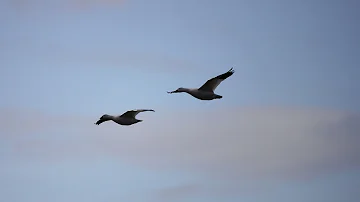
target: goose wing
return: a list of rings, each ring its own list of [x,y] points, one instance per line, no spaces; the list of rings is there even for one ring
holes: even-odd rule
[[[210,79],[198,89],[202,91],[207,91],[214,92],[214,91],[219,84],[227,78],[231,76],[235,71],[234,71],[232,67],[230,70],[225,73],[222,74]]]
[[[138,113],[147,111],[151,111],[155,112],[154,110],[150,109],[138,109],[136,110],[130,110],[122,114],[121,117],[134,118],[135,118],[135,117]]]

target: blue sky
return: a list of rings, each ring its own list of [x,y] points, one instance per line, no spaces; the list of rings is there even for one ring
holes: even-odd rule
[[[0,121],[0,200],[5,201],[25,202],[60,201],[134,201],[182,201],[193,202],[230,201],[268,202],[297,201],[355,201],[360,197],[355,188],[360,186],[360,151],[358,147],[360,126],[359,66],[360,62],[358,12],[359,3],[355,1],[328,0],[298,1],[264,0],[226,1],[169,1],[115,0],[111,1],[29,0],[18,1],[2,0],[0,4],[0,110],[3,115]],[[169,94],[165,92],[181,87],[199,87],[208,79],[232,68],[237,72],[217,87],[216,92],[224,97],[220,100],[199,101],[186,94]],[[97,126],[93,124],[103,113],[118,114],[137,108],[151,108],[157,111],[137,115],[144,121],[129,128],[107,123]]]

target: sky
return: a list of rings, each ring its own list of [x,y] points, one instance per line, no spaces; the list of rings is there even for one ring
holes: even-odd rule
[[[15,202],[104,202],[126,201],[139,202],[289,202],[356,202],[360,196],[357,189],[360,185],[360,97],[359,93],[360,35],[358,1],[341,0],[222,0],[175,1],[171,0],[0,0],[0,7],[0,149],[0,200]],[[182,87],[198,88],[210,78],[228,71],[232,66],[236,72],[217,87],[216,91],[223,99],[200,101],[186,94],[167,94],[166,92]],[[93,124],[104,114],[120,115],[129,109],[155,109],[137,115],[143,122],[130,126],[120,126],[110,121],[97,126]]]

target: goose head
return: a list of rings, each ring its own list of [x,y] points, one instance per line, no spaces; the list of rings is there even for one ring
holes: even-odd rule
[[[106,121],[112,120],[113,118],[113,116],[106,114],[104,114],[104,116],[103,114],[95,124],[98,125]]]

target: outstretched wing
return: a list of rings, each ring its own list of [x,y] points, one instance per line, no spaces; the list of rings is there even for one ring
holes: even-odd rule
[[[134,118],[135,118],[135,117],[138,113],[147,111],[151,111],[155,112],[154,110],[150,109],[139,109],[137,110],[130,110],[121,115],[121,117]]]
[[[199,88],[199,90],[204,91],[214,92],[214,91],[219,84],[227,78],[231,76],[235,71],[234,71],[232,67],[228,72],[224,73],[213,78],[208,80],[208,81]]]

